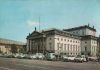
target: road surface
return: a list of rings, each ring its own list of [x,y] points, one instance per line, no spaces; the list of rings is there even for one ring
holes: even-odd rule
[[[50,61],[36,60],[23,59],[9,58],[4,58],[0,57],[0,70],[100,70],[100,63],[96,62],[81,63],[68,62],[54,61]]]

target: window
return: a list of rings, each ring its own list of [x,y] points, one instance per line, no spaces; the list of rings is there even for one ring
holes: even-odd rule
[[[52,45],[51,47],[52,43],[49,43],[49,47],[51,51],[52,49]]]
[[[66,50],[66,44],[64,44],[64,50]]]
[[[80,46],[78,46],[78,51],[80,51]]]
[[[9,48],[9,46],[5,46],[5,48]]]
[[[61,44],[57,43],[57,50],[59,50],[59,45]]]
[[[72,56],[72,53],[71,54]]]
[[[95,51],[95,45],[94,47],[94,53]]]
[[[77,44],[76,46],[76,52],[77,50]]]
[[[77,30],[75,33],[78,34]]]
[[[85,45],[85,51],[87,51],[87,47]]]
[[[59,42],[59,38],[57,38],[58,40]]]
[[[75,45],[73,45],[73,51],[75,51]]]
[[[49,38],[50,40],[52,39],[50,38]]]
[[[61,43],[61,50],[63,50],[63,43]]]
[[[82,31],[82,35],[84,35],[84,31]]]
[[[94,43],[95,45],[95,40]]]
[[[69,50],[69,43],[68,45],[68,52]]]
[[[61,41],[63,41],[63,38],[61,38]]]
[[[70,49],[72,52],[72,45],[70,45]]]
[[[65,39],[64,39],[65,41],[67,40]]]
[[[72,40],[69,41],[72,42]]]

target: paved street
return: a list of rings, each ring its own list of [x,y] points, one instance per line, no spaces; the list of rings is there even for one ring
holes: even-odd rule
[[[81,63],[77,63],[67,62],[53,61],[49,61],[35,60],[22,59],[10,58],[0,58],[0,70],[100,70],[100,63],[95,62]]]

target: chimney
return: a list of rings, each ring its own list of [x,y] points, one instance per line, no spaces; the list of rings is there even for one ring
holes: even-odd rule
[[[88,24],[88,28],[90,26],[89,22]]]
[[[36,28],[35,26],[35,30],[36,32]]]
[[[93,27],[94,29],[94,26]]]
[[[44,32],[44,30],[41,31]]]

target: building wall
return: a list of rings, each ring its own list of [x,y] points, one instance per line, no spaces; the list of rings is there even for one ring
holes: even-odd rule
[[[68,37],[57,35],[53,35],[48,37],[47,36],[46,43],[46,48],[49,52],[51,50],[58,54],[61,53],[65,53],[69,55],[76,55],[81,54],[81,40],[80,39],[76,39]],[[59,47],[58,45],[59,43]]]
[[[2,44],[1,46],[0,44],[0,49],[1,53],[6,54],[11,54],[12,53],[11,50],[12,45],[10,45]],[[19,50],[23,48],[23,50],[25,46],[23,45],[16,45],[17,49],[18,54],[19,53],[21,53],[18,51],[21,51]]]
[[[90,39],[88,40],[82,40],[82,53],[86,54],[87,55],[96,56],[97,50],[97,41],[92,39],[93,40]]]
[[[43,42],[42,40],[40,43],[39,39],[40,41],[40,38],[38,38],[38,35],[34,41],[36,42],[36,44],[40,45],[42,42],[45,46],[47,51],[52,51],[58,54],[63,53],[65,53],[69,55],[78,55],[82,53],[88,54],[89,55],[96,56],[97,50],[97,41],[93,39],[97,39],[89,36],[89,39],[85,40],[81,40],[80,38],[80,37],[76,39],[76,37],[72,35],[66,36],[65,37],[62,33],[64,33],[60,31],[57,32],[61,32],[61,34],[60,35],[56,35],[56,34],[60,34],[55,31],[53,34],[52,31],[49,35],[48,33],[46,37],[45,35],[45,41]],[[72,34],[80,36],[84,36],[82,37],[81,38],[84,39],[88,37],[87,35],[90,35],[95,36],[96,32],[91,29],[87,28],[82,28],[82,29],[70,31]],[[27,51],[33,47],[35,46],[33,44],[32,46],[32,41],[29,41],[29,39],[27,39]],[[36,45],[35,47],[37,47]],[[42,48],[42,45],[41,46]]]
[[[54,38],[55,40],[54,35],[50,35],[52,36],[48,36],[46,39],[46,50],[50,51],[54,51],[55,49],[55,43]]]
[[[29,50],[29,46],[30,48],[29,43],[29,39],[27,39],[27,48],[26,46],[27,50],[28,53]]]
[[[89,55],[91,51],[91,40],[82,40],[81,47],[82,45],[82,53],[86,54],[84,55]]]
[[[86,35],[89,35],[96,36],[96,32],[91,30],[87,28],[86,29]]]
[[[96,56],[97,52],[97,40],[91,40],[91,55]]]
[[[100,37],[99,35],[97,42],[98,46],[97,44],[98,49],[97,47],[97,53],[100,54]]]
[[[0,45],[0,49],[2,53],[8,53],[6,54],[12,53],[10,51],[11,49],[9,45],[8,46],[6,45]]]
[[[70,37],[61,36],[57,35],[55,37],[55,53],[65,53],[69,55],[76,55],[81,54],[81,41],[79,39],[75,39]]]

